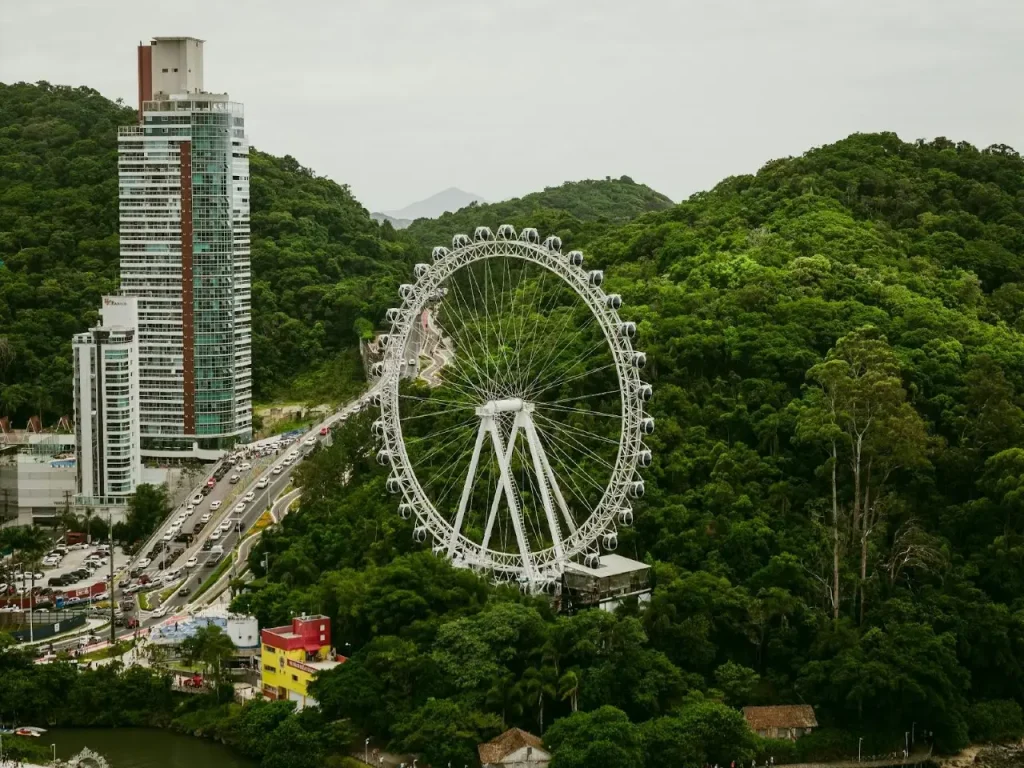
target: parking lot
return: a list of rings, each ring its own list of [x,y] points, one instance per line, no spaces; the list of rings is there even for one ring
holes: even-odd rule
[[[52,578],[59,577],[85,567],[86,558],[96,551],[96,547],[76,545],[71,548],[58,566],[51,568],[42,568],[43,575],[42,586],[49,586],[48,582]],[[67,591],[79,588],[83,588],[95,583],[109,579],[110,569],[109,560],[105,565],[93,570],[88,577],[77,580],[70,584],[53,588]],[[127,560],[120,548],[114,547],[114,564],[115,570],[121,567]]]

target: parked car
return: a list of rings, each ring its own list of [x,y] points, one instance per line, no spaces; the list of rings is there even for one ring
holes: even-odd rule
[[[204,542],[202,546],[202,551],[209,551],[213,545],[213,541],[208,537]]]
[[[272,469],[272,473],[276,475],[280,474],[283,470],[283,468],[281,465],[277,465]]]
[[[235,505],[234,510],[233,510],[235,514],[241,514],[245,512],[246,507],[245,503],[241,502]]]
[[[173,538],[174,534],[172,530],[168,530],[162,537],[162,541],[166,542],[170,542]]]
[[[212,516],[210,513],[205,513],[200,517],[199,522],[201,524],[205,524],[211,520]]]
[[[144,558],[137,562],[137,567],[141,569],[145,569],[151,564],[152,560],[149,558]]]
[[[309,436],[304,442],[305,445],[311,447],[315,446],[317,444],[317,440],[316,436]]]
[[[248,491],[243,498],[245,502],[250,502],[254,501],[255,497],[255,491]],[[236,509],[237,512],[237,506]]]
[[[192,504],[197,505],[202,504],[203,497],[201,494],[196,494],[190,500]]]
[[[193,555],[187,560],[185,564],[187,568],[194,568],[198,564],[198,560],[197,556]]]
[[[220,508],[222,504],[222,500],[215,500],[210,503],[209,507],[211,511],[215,511]]]
[[[217,481],[215,477],[212,477],[207,480],[206,487],[211,488],[211,489],[215,486],[216,482]]]
[[[320,436],[327,436],[329,432],[329,427],[327,426],[322,426],[319,432]]]
[[[207,543],[211,542],[215,542],[221,538],[221,529],[219,528],[213,531],[207,539]]]

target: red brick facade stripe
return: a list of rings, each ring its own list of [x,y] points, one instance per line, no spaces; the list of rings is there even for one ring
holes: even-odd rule
[[[152,51],[151,46],[145,45],[138,45],[138,106],[139,122],[141,123],[143,119],[143,103],[152,99]]]
[[[184,140],[180,145],[181,227],[182,307],[184,398],[184,433],[188,435],[196,435],[194,350],[195,344],[193,287],[193,233],[191,152],[190,142]]]

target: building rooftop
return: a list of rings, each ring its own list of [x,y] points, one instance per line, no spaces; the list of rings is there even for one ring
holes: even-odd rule
[[[809,705],[780,705],[778,706],[749,706],[742,709],[743,714],[749,725],[755,731],[773,728],[810,728],[818,726],[813,707]]]
[[[157,37],[151,37],[151,42],[167,42],[190,41],[195,41],[205,43],[205,40],[191,36],[159,36]]]
[[[537,736],[517,728],[512,728],[501,734],[494,739],[486,743],[478,745],[478,752],[480,761],[482,765],[501,763],[507,756],[524,747],[532,747],[536,749],[543,749],[542,741]]]
[[[577,563],[570,563],[566,568],[578,573],[600,578],[636,572],[650,569],[650,565],[615,554],[606,554],[601,556],[601,562],[599,567],[593,568]]]

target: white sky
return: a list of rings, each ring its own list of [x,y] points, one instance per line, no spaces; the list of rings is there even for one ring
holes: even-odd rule
[[[678,200],[733,174],[753,172],[769,159],[801,152],[858,131],[894,130],[905,139],[943,135],[985,146],[996,142],[1024,147],[1024,100],[1020,82],[1024,64],[1024,0],[464,0],[172,0],[168,2],[113,0],[0,0],[0,82],[38,81],[89,86],[134,105],[136,94],[135,45],[154,36],[191,35],[205,39],[205,86],[244,102],[251,144],[276,154],[289,153],[319,173],[349,185],[370,210],[397,209],[452,185],[498,201],[569,180],[627,174]]]

